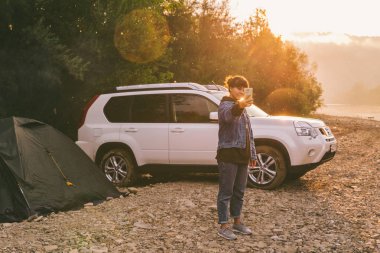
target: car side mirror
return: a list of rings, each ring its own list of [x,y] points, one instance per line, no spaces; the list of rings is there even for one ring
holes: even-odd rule
[[[217,122],[218,120],[218,112],[210,112],[209,117],[210,121],[213,122]]]

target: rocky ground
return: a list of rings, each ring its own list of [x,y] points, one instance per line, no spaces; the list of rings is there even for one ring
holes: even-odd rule
[[[253,229],[254,233],[250,236],[241,236],[235,241],[227,241],[217,236],[217,217],[215,201],[218,187],[217,174],[203,174],[172,176],[164,178],[146,178],[136,187],[137,193],[123,198],[114,199],[95,206],[90,204],[79,210],[51,214],[45,217],[39,217],[31,222],[9,223],[0,224],[0,252],[380,252],[380,122],[368,120],[318,115],[331,127],[339,142],[337,155],[333,160],[310,172],[298,180],[288,182],[282,187],[273,191],[265,191],[251,188],[247,189],[243,214],[245,223]]]

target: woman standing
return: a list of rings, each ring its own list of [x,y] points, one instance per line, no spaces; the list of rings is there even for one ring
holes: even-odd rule
[[[219,139],[216,158],[218,163],[219,175],[219,191],[217,199],[218,219],[220,226],[218,230],[218,235],[230,240],[238,239],[234,233],[235,232],[248,235],[252,234],[251,230],[242,223],[240,218],[243,202],[243,198],[247,182],[248,170],[248,163],[252,166],[256,166],[256,153],[250,121],[245,108],[253,104],[252,96],[245,96],[244,88],[250,87],[247,79],[242,76],[228,76],[225,81],[225,85],[228,87],[230,95],[223,98],[219,106],[218,114],[219,118]],[[228,225],[229,213],[234,219],[234,223],[231,229]]]

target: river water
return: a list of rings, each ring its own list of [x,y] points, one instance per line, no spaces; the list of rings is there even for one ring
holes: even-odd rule
[[[366,119],[372,119],[380,121],[380,106],[366,105],[360,105],[340,104],[326,104],[319,109],[318,108],[317,113],[329,115],[340,116],[345,116],[356,117]]]

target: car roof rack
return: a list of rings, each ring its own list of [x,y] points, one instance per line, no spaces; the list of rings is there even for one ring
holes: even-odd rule
[[[207,89],[215,91],[228,91],[228,89],[224,86],[218,84],[212,83],[210,84],[206,84],[204,85]]]
[[[165,83],[145,84],[132,85],[124,86],[118,86],[117,85],[116,90],[120,92],[136,91],[157,90],[178,89],[187,89],[204,91],[208,92],[209,91],[207,88],[200,84],[196,83],[192,83],[188,82],[190,83]]]

